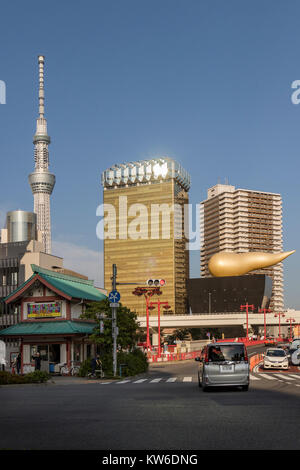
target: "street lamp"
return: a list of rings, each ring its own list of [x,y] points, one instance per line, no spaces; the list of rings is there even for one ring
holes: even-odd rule
[[[158,356],[160,359],[161,355],[161,350],[160,331],[160,306],[163,305],[165,309],[169,309],[171,308],[168,303],[167,301],[163,302],[162,303],[159,299],[158,301],[150,303],[150,307],[148,308],[154,308],[154,305],[157,305],[158,307],[158,346]]]
[[[147,334],[146,345],[147,351],[152,349],[150,342],[149,321],[149,316],[150,298],[154,295],[161,295],[162,293],[159,287],[137,287],[132,293],[134,294],[132,295],[140,296],[144,295],[146,302],[146,312],[147,330]]]
[[[286,322],[290,322],[290,340],[292,340],[292,322],[295,322],[295,319],[291,317],[289,318],[288,319],[287,317]]]
[[[253,304],[249,305],[248,302],[244,305],[241,305],[240,308],[241,311],[246,311],[246,316],[247,332],[246,338],[247,340],[249,339],[248,332],[248,317],[249,309],[251,309],[253,313],[254,308],[255,308]]]
[[[280,330],[281,322],[281,317],[285,317],[285,314],[283,312],[279,312],[275,314],[274,317],[277,318],[278,316],[279,320],[279,339],[281,339],[281,328]]]
[[[262,309],[258,309],[259,313],[264,313],[264,339],[266,339],[266,313],[271,313],[271,310],[266,308]]]

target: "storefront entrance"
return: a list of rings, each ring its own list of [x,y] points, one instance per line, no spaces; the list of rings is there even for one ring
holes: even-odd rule
[[[48,372],[54,372],[58,371],[58,365],[61,361],[61,344],[38,344],[36,345],[30,345],[30,359],[37,352],[39,352],[41,356],[41,370]]]

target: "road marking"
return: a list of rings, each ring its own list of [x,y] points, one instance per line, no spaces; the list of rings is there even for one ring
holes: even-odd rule
[[[177,379],[177,377],[173,378],[175,377],[167,379],[166,383],[167,382],[169,382],[174,383]]]
[[[267,375],[267,374],[260,373],[260,377],[261,376],[269,380],[277,380],[275,377]]]
[[[290,374],[287,376],[291,377],[295,377],[294,378],[300,379],[300,374],[298,375]]]
[[[184,377],[183,380],[183,382],[192,382],[192,377]]]
[[[101,383],[100,381],[100,385],[105,385],[113,383],[111,382],[103,382]]]
[[[282,374],[276,374],[276,376],[281,378],[285,380],[295,380],[295,379],[290,377],[290,375],[286,376],[285,376]]]
[[[141,383],[146,381],[147,380],[149,379],[141,379],[139,380],[138,380],[132,383]]]
[[[122,381],[116,382],[116,384],[121,384],[128,383],[131,381],[129,380],[124,380]]]
[[[253,380],[260,380],[260,378],[259,378],[254,375],[250,374],[250,379]]]
[[[150,383],[157,383],[161,381],[163,379],[161,378],[157,378],[152,380],[151,379]]]

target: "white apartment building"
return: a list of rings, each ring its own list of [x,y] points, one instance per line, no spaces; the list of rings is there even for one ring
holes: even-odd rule
[[[218,184],[208,189],[207,199],[201,202],[201,233],[202,237],[201,258],[201,277],[209,277],[208,262],[211,256],[220,251],[227,251],[240,253],[258,251],[277,253],[283,251],[282,232],[282,200],[280,194],[242,189],[237,189],[231,185]],[[252,272],[270,275],[273,281],[273,291],[270,308],[274,311],[280,311],[284,308],[283,287],[283,270],[282,263],[274,266]]]

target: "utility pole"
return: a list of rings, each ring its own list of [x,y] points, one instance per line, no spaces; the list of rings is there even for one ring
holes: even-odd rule
[[[117,308],[116,306],[112,306],[112,327],[113,349],[113,375],[116,376],[117,374],[117,338],[118,334],[117,321]],[[117,283],[116,281],[117,275],[117,268],[116,264],[113,264],[113,274],[111,280],[112,278],[112,291],[116,291],[116,287]]]
[[[129,283],[117,282],[117,265],[113,263],[112,268],[112,278],[111,276],[112,284],[112,290],[108,296],[110,302],[110,306],[112,310],[112,318],[111,316],[112,324],[112,328],[113,350],[113,372],[114,378],[117,374],[117,340],[119,333],[117,325],[117,309],[119,306],[120,294],[117,290],[117,285],[128,285],[132,284],[136,285],[138,283]]]

